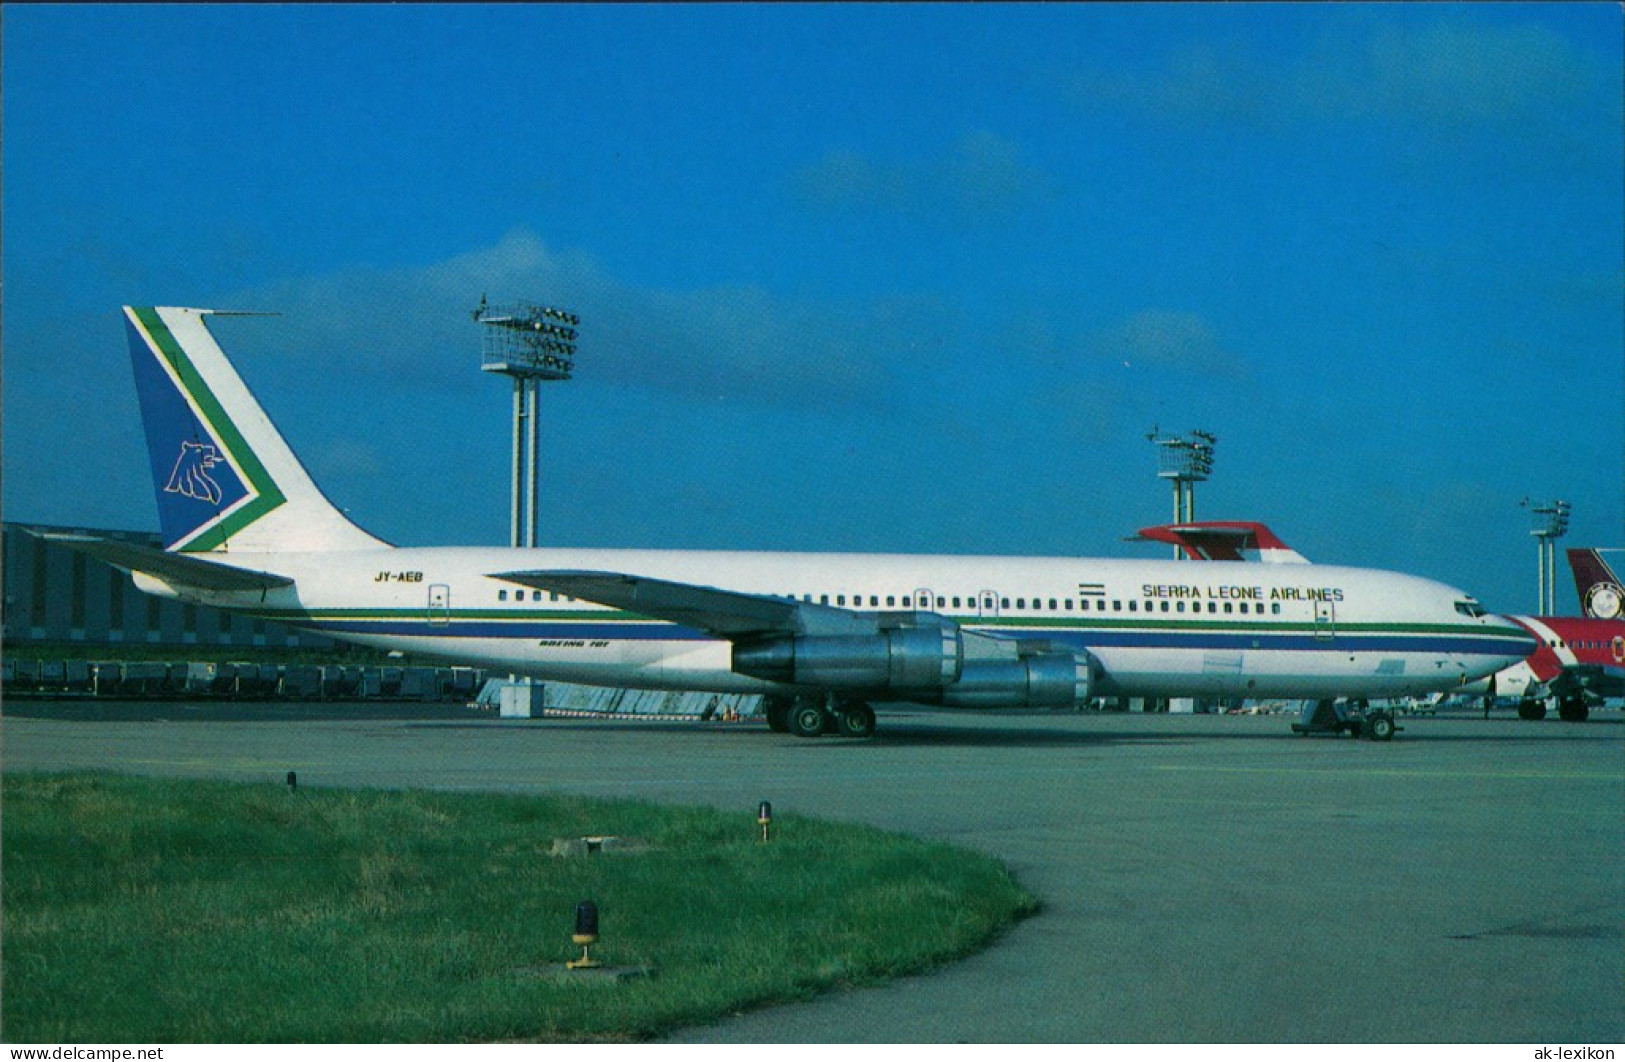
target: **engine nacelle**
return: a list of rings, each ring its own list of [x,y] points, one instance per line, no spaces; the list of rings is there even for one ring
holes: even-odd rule
[[[1094,660],[1087,652],[1079,651],[1047,651],[1012,659],[982,659],[966,661],[958,683],[943,689],[937,702],[948,707],[971,708],[1067,707],[1085,704],[1093,696]]]
[[[777,682],[870,691],[928,689],[948,686],[959,680],[964,664],[962,638],[957,628],[929,626],[888,629],[872,635],[784,637],[734,645],[732,668],[742,674]]]

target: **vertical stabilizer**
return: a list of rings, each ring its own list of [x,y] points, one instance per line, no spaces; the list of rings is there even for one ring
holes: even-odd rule
[[[170,551],[291,552],[381,548],[387,545],[351,523],[324,497],[234,369],[206,326],[207,309],[125,307],[134,373],[145,428],[164,545]]]
[[[1594,618],[1616,619],[1625,614],[1625,590],[1618,575],[1598,549],[1571,548],[1567,552],[1583,614]],[[1609,550],[1610,554],[1622,551]]]

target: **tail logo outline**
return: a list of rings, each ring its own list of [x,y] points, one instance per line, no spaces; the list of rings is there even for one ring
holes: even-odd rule
[[[202,443],[183,441],[175,466],[163,491],[184,496],[218,506],[223,498],[222,488],[210,475],[208,470],[224,460],[214,445]]]
[[[1599,582],[1590,587],[1585,599],[1585,610],[1588,615],[1604,619],[1618,618],[1625,604],[1625,595],[1619,585],[1608,582]]]

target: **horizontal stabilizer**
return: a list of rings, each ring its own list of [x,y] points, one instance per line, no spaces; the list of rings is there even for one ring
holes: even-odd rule
[[[295,580],[281,575],[234,567],[192,555],[172,553],[135,543],[76,534],[52,532],[30,532],[37,537],[57,545],[89,555],[119,568],[155,576],[171,584],[218,592],[265,590],[291,585]]]
[[[720,637],[735,638],[774,634],[832,635],[873,633],[877,628],[875,618],[839,608],[765,595],[755,595],[696,585],[612,572],[538,570],[497,573],[492,577],[692,627]]]

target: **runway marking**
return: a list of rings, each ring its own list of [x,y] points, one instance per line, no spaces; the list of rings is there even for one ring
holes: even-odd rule
[[[1350,768],[1337,766],[1318,767],[1216,767],[1185,765],[1154,765],[1153,770],[1205,773],[1280,774],[1330,773],[1381,777],[1480,778],[1552,781],[1625,781],[1625,773],[1557,773],[1537,771],[1495,771],[1358,768]]]

